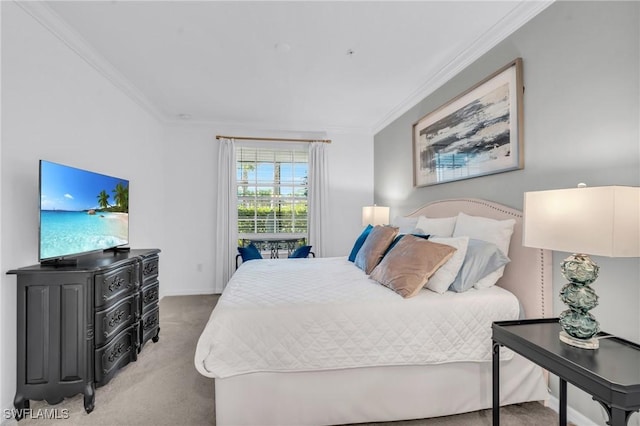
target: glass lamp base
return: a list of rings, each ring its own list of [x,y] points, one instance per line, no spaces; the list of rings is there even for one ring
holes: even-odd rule
[[[564,331],[559,332],[559,337],[561,341],[572,346],[578,347],[584,349],[599,349],[599,340],[595,338],[583,339],[578,339],[571,336]]]

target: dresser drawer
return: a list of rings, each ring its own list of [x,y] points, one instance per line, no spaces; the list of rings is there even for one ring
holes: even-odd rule
[[[139,263],[132,263],[109,272],[101,274],[96,274],[95,279],[95,302],[96,308],[109,305],[135,291],[139,284]]]
[[[115,305],[103,311],[96,312],[95,319],[95,347],[101,346],[121,331],[134,324],[139,316],[137,296],[131,295]]]
[[[142,312],[145,313],[150,309],[156,306],[159,299],[159,283],[160,282],[156,281],[148,285],[145,285],[142,289]]]
[[[95,351],[95,380],[97,385],[101,386],[107,383],[120,368],[132,361],[137,360],[137,337],[138,327],[134,325],[126,329],[120,333],[109,343],[103,347]]]
[[[154,279],[158,276],[159,272],[159,258],[157,255],[144,259],[142,263],[142,275],[144,283],[148,282]]]
[[[156,335],[158,331],[159,325],[159,309],[156,305],[152,310],[144,314],[143,315],[141,321],[141,347],[148,340]]]

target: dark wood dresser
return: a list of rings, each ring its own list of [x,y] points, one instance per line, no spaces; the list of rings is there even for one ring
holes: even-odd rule
[[[84,393],[84,408],[88,414],[94,409],[95,388],[107,384],[120,368],[137,359],[143,345],[150,339],[157,343],[159,336],[159,249],[139,249],[137,250],[94,253],[78,257],[76,265],[60,267],[35,265],[6,272],[17,276],[17,388],[14,402],[17,420],[21,420],[23,410],[29,408],[29,400],[45,400],[51,404],[60,403],[64,398]]]

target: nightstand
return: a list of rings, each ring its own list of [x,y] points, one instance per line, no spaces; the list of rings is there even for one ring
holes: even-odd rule
[[[609,426],[625,426],[631,413],[640,410],[640,345],[605,333],[600,333],[596,336],[601,338],[599,349],[591,350],[574,347],[561,342],[558,337],[561,329],[557,318],[494,322],[492,326],[493,352],[493,426],[499,426],[499,366],[500,346],[505,346],[559,377],[560,381],[560,425],[565,426],[567,421],[566,417],[567,381],[588,393],[605,408],[609,416]]]

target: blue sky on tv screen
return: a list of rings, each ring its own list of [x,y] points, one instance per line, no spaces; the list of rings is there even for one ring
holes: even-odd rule
[[[54,210],[79,211],[99,208],[98,195],[103,189],[109,196],[109,205],[115,205],[113,188],[120,182],[124,187],[128,186],[128,180],[103,175],[46,161],[41,161],[41,210]]]

